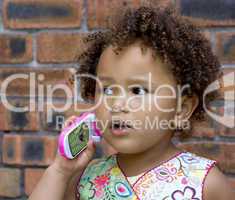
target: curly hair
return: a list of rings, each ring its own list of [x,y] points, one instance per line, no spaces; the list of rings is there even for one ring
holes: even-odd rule
[[[163,9],[159,7],[141,6],[137,8],[129,8],[124,12],[119,12],[111,23],[104,30],[91,33],[84,39],[90,46],[79,56],[78,60],[80,67],[76,73],[84,73],[96,75],[96,70],[99,59],[103,51],[107,46],[111,45],[115,46],[115,52],[121,51],[123,47],[125,47],[133,43],[139,38],[146,46],[151,48],[156,55],[160,56],[165,63],[170,63],[172,72],[175,77],[178,84],[182,85],[189,84],[191,89],[186,91],[187,95],[197,94],[200,103],[193,114],[193,118],[200,119],[204,118],[203,113],[203,92],[208,85],[220,76],[220,64],[216,56],[213,54],[210,43],[195,25],[188,19],[178,14],[173,7],[167,7]],[[95,81],[87,78],[81,78],[81,90],[83,99],[93,100],[95,93]]]

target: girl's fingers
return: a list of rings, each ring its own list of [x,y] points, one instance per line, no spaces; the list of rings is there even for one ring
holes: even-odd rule
[[[90,161],[92,159],[95,152],[95,146],[93,142],[91,141],[93,140],[89,140],[88,145],[87,143],[87,147],[77,159],[79,163],[82,163],[82,165],[86,166]]]
[[[86,152],[88,157],[91,158],[92,158],[92,157],[95,152],[95,144],[92,140],[88,140],[90,141],[88,142]]]

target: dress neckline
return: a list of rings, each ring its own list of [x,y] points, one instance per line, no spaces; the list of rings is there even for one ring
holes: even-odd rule
[[[134,182],[133,186],[144,176],[148,173],[164,164],[176,158],[182,154],[186,152],[187,151],[182,150],[182,151],[176,153],[170,157],[170,158],[159,163],[153,167],[137,175],[133,176],[127,176],[123,170],[120,166],[118,161],[117,158],[117,154],[118,153],[114,154],[114,158],[115,164],[120,170],[123,175],[130,185],[133,185],[129,182],[128,178],[133,177],[139,176],[135,183]]]

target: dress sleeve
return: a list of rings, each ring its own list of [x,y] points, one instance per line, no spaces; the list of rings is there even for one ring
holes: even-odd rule
[[[205,193],[204,195],[205,191],[204,193],[205,189],[205,181],[210,171],[217,165],[218,161],[214,160],[209,160],[209,161],[206,168],[206,172],[203,178],[202,185],[202,193],[201,198],[204,199]]]

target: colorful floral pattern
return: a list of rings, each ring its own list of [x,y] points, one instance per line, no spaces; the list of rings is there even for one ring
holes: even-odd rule
[[[185,187],[183,191],[177,190],[172,193],[172,199],[175,200],[199,200],[199,198],[195,198],[196,192],[197,191],[193,188],[188,186],[186,187]]]
[[[134,181],[132,185],[131,184],[122,172],[118,165],[115,155],[102,159],[95,164],[88,166],[84,172],[78,184],[78,192],[77,197],[81,200],[86,200],[90,199],[97,200],[147,200],[157,199],[162,200],[202,200],[202,189],[204,180],[209,170],[213,167],[216,162],[196,155],[188,152],[182,152],[169,160],[144,173]]]
[[[100,175],[102,176],[97,176],[94,181],[94,183],[97,189],[98,188],[103,188],[108,185],[110,179],[109,176],[105,175]]]
[[[168,168],[169,167],[163,166],[162,167],[156,168],[154,171],[156,175],[156,178],[161,181],[171,182],[175,179],[175,175],[176,175],[178,170],[174,167],[173,166]]]
[[[115,192],[116,192],[118,196],[123,197],[127,197],[131,196],[132,193],[128,186],[121,182],[119,182],[115,184]]]

